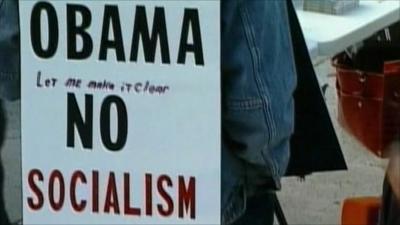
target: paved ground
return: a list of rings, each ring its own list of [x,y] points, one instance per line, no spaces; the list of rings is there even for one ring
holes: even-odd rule
[[[344,131],[339,126],[336,119],[337,115],[336,106],[337,102],[335,84],[335,78],[331,74],[334,72],[328,60],[324,62],[315,67],[321,85],[327,83],[329,84],[326,94],[327,103],[329,111],[342,147],[343,153],[348,166],[348,170],[340,172],[333,172],[314,174],[308,177],[302,182],[295,178],[286,178],[283,182],[283,189],[279,196],[287,217],[289,224],[340,224],[340,213],[343,199],[353,196],[378,196],[380,195],[386,163],[386,161],[379,159],[368,152],[356,141]]]
[[[288,220],[289,224],[339,224],[340,220],[340,215],[341,203],[344,198],[351,196],[379,196],[384,173],[385,161],[378,159],[367,152],[355,141],[338,126],[336,120],[336,98],[334,86],[334,77],[328,76],[332,71],[332,69],[327,61],[315,67],[321,84],[329,82],[330,86],[327,91],[327,101],[344,153],[349,169],[349,171],[314,174],[306,178],[305,182],[301,182],[296,178],[287,178],[283,180],[283,189],[279,196]],[[5,195],[7,210],[12,221],[18,221],[21,217],[21,196],[20,141],[20,122],[19,118],[20,108],[20,102],[6,103],[8,121],[7,138],[1,153],[5,169]]]

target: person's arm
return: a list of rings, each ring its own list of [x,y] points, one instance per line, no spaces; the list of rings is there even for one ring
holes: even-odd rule
[[[0,0],[0,99],[14,100],[19,98],[20,90],[19,82],[20,78],[20,74],[19,43],[18,4],[18,0]]]

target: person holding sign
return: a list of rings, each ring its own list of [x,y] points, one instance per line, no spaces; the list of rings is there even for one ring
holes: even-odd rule
[[[289,158],[289,144],[294,126],[294,114],[293,93],[296,87],[296,76],[288,15],[288,9],[286,1],[234,1],[222,0],[221,8],[222,50],[222,191],[222,223],[238,225],[261,225],[273,224],[274,209],[273,192],[280,189],[280,178],[285,173]]]
[[[294,112],[293,95],[296,85],[296,75],[289,29],[288,15],[286,1],[269,1],[221,0],[222,86],[222,167],[221,224],[243,225],[273,224],[273,208],[272,193],[280,188],[280,178],[285,173],[289,158],[289,141],[294,129]],[[16,48],[14,44],[6,43],[6,46],[1,45],[0,55],[5,52],[7,57],[0,58],[2,65],[9,60],[13,60],[11,65],[18,64],[18,58],[11,57],[3,48]],[[3,1],[0,4],[16,8],[17,1]],[[6,33],[1,30],[0,40],[10,40],[10,36],[1,36]],[[0,22],[17,20],[17,15],[12,19],[9,14],[6,20],[0,20]],[[6,29],[14,32],[18,26],[14,24],[12,28]],[[17,49],[13,49],[14,53],[18,53]]]
[[[4,138],[6,118],[4,109],[2,105],[2,101],[7,100],[15,100],[19,98],[19,62],[18,17],[18,1],[14,1],[0,0],[0,149]],[[10,224],[5,208],[3,196],[3,181],[4,177],[2,164],[0,164],[0,224]]]

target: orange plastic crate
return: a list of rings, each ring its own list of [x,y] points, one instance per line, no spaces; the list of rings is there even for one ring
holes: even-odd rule
[[[381,198],[377,197],[359,197],[355,198],[349,198],[344,200],[342,211],[342,217],[341,219],[342,225],[376,225],[378,221],[379,217],[379,213],[381,204]]]

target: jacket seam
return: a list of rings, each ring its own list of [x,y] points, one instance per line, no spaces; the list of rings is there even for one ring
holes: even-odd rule
[[[260,79],[260,60],[259,53],[257,50],[257,44],[256,46],[254,31],[250,28],[249,23],[249,19],[247,10],[244,5],[241,9],[242,13],[241,12],[242,21],[245,31],[249,49],[250,53],[251,51],[251,56],[253,60],[253,69],[254,73],[253,74],[256,82],[256,86],[258,91],[259,96],[262,100],[263,106],[263,110],[264,118],[268,132],[267,131],[265,135],[267,138],[264,148],[266,148],[271,142],[274,135],[274,124],[272,115],[267,104],[271,103],[270,102],[270,97],[268,91],[264,89]],[[271,175],[276,178],[276,173],[275,162],[271,159],[266,162],[271,171]],[[263,155],[264,149],[262,149],[261,154]]]
[[[231,99],[226,102],[226,109],[229,111],[240,111],[262,109],[263,107],[263,105],[262,100],[261,100],[257,98],[249,98],[245,99]]]
[[[259,82],[258,76],[256,75],[258,72],[258,67],[254,64],[256,64],[256,60],[254,56],[255,54],[253,49],[255,44],[253,39],[254,39],[250,30],[249,25],[249,21],[250,23],[247,13],[247,9],[246,11],[245,6],[242,5],[240,8],[241,10],[241,16],[242,24],[246,35],[247,46],[250,52],[251,57],[252,61],[252,66],[253,72],[252,74],[254,78],[256,85],[258,97],[262,100],[262,87],[260,87]],[[264,109],[263,112],[266,123],[268,123],[268,119],[266,119],[267,116]],[[263,104],[263,108],[265,108],[264,103],[261,104]],[[269,140],[269,135],[268,138]]]
[[[241,6],[242,12],[242,20],[245,31],[249,49],[252,59],[253,73],[257,88],[259,97],[263,100],[264,115],[268,130],[269,131],[267,135],[268,136],[267,143],[271,141],[274,136],[275,131],[274,130],[275,128],[272,115],[269,109],[268,104],[270,104],[270,96],[268,90],[265,89],[260,77],[261,75],[261,63],[260,54],[255,40],[255,36],[254,31],[249,24],[250,24],[250,18],[247,9],[244,5],[242,8]]]

